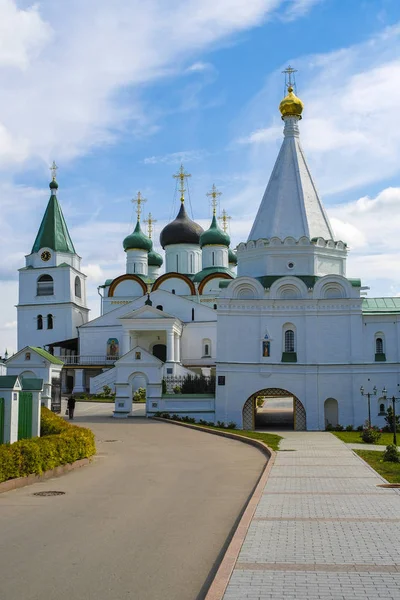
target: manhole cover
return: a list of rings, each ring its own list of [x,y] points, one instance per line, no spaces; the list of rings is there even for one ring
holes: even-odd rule
[[[42,492],[37,492],[32,495],[42,497],[51,496],[56,496],[65,495],[65,492],[61,491],[40,491]]]
[[[378,484],[377,488],[378,487],[385,488],[400,488],[400,483],[390,483],[388,484]]]

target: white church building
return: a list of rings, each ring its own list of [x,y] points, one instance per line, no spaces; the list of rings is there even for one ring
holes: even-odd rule
[[[255,429],[261,405],[268,406],[268,398],[291,400],[293,429],[321,430],[328,425],[362,425],[370,417],[373,424],[383,425],[387,405],[380,392],[386,386],[389,396],[397,393],[400,370],[400,298],[363,298],[360,280],[346,278],[347,242],[336,239],[308,168],[298,132],[304,106],[289,82],[288,93],[279,106],[284,124],[284,140],[248,239],[232,251],[224,217],[220,228],[216,214],[218,192],[214,185],[210,194],[214,208],[213,220],[206,231],[188,217],[185,207],[186,174],[182,166],[178,174],[181,201],[178,216],[161,231],[160,242],[165,254],[164,258],[153,250],[151,217],[148,236],[141,228],[142,197],[138,193],[136,229],[122,241],[126,257],[126,271],[101,285],[101,316],[90,321],[86,298],[86,282],[57,197],[58,186],[54,171],[49,202],[26,265],[20,270],[18,313],[18,349],[30,346],[46,348],[63,361],[62,391],[99,393],[106,384],[116,391],[114,417],[126,417],[131,414],[133,393],[140,387],[146,387],[146,415],[167,412],[212,421],[235,422],[239,428]],[[203,389],[184,394],[188,376],[201,378]]]

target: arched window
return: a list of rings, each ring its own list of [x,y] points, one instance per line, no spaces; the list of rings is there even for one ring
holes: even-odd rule
[[[47,329],[53,329],[53,316],[50,314],[48,314],[47,317]]]
[[[212,251],[212,265],[215,266],[215,253],[216,252]]]
[[[179,272],[179,256],[177,253],[176,258],[176,272]]]
[[[175,296],[176,291],[175,293],[175,289],[172,289],[172,294],[174,294]]]
[[[211,357],[211,343],[210,339],[203,339],[203,356],[206,357]]]
[[[375,345],[376,347],[375,352],[378,354],[383,354],[383,340],[381,337],[377,337],[375,341]]]
[[[385,405],[384,403],[380,403],[379,408],[379,414],[381,415],[385,414],[386,410],[385,409]]]
[[[192,321],[196,320],[195,319],[195,310],[196,309],[192,308]]]
[[[43,275],[38,278],[37,283],[37,296],[44,296],[53,295],[54,293],[54,285],[53,278],[49,275]]]
[[[163,311],[163,305],[157,305],[156,308],[161,311]]]
[[[194,273],[194,258],[193,253],[190,253],[190,273]]]
[[[288,329],[287,331],[286,329],[284,336],[284,340],[285,352],[295,352],[295,337],[294,332],[292,329]]]
[[[216,311],[217,309],[217,304],[214,304],[213,307]]]
[[[77,276],[76,275],[75,282],[75,296],[79,298],[81,298],[81,281],[79,277]]]
[[[43,319],[42,315],[38,315],[37,318],[37,328],[38,330],[42,330],[43,328]]]

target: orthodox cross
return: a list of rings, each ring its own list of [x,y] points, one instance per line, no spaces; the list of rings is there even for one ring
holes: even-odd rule
[[[180,194],[180,199],[183,204],[184,200],[185,185],[185,179],[191,177],[191,174],[185,172],[183,165],[182,163],[178,172],[178,173],[174,174],[173,177],[180,180],[180,184],[179,182],[180,188],[179,187]]]
[[[213,214],[215,217],[218,203],[218,202],[217,198],[222,195],[222,193],[218,191],[214,183],[211,190],[211,191],[206,194],[207,196],[213,198],[211,199],[211,203],[213,210]]]
[[[152,237],[152,234],[154,230],[153,224],[157,222],[157,220],[153,219],[151,213],[149,213],[148,218],[144,220],[144,223],[148,225],[148,236],[151,240]]]
[[[224,208],[220,217],[218,217],[222,222],[222,227],[224,232],[227,232],[228,227],[228,223],[231,219],[231,218],[226,212]]]
[[[56,180],[56,176],[58,167],[53,159],[53,162],[50,168],[51,174],[52,172],[52,178],[54,182]]]
[[[285,87],[287,88],[291,87],[295,87],[295,81],[294,74],[298,71],[289,65],[288,66],[282,73],[285,74]],[[293,82],[292,79],[292,74],[293,76]],[[286,94],[286,89],[285,92]]]
[[[136,198],[132,199],[132,203],[137,205],[136,210],[137,216],[137,220],[140,221],[140,217],[142,210],[142,204],[144,204],[147,200],[141,196],[141,192],[139,191]]]

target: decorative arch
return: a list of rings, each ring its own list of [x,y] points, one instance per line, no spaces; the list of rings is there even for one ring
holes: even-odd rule
[[[208,338],[204,338],[202,341],[202,357],[211,357],[212,353],[211,344],[211,340]]]
[[[228,279],[232,280],[233,278],[232,276],[227,273],[223,272],[218,273],[218,272],[207,275],[200,283],[198,289],[199,294],[202,295],[204,288],[208,282],[215,278],[222,279]]]
[[[170,272],[162,275],[155,281],[152,287],[152,291],[156,291],[160,286],[163,282],[171,278],[180,279],[185,282],[186,282],[190,289],[191,295],[196,295],[196,289],[191,279],[185,275],[180,273],[174,272]]]
[[[265,292],[264,288],[259,281],[253,278],[249,277],[239,277],[232,280],[226,289],[226,293],[224,295],[225,298],[240,299],[259,299],[263,298]]]
[[[340,275],[326,275],[317,281],[314,287],[313,296],[316,299],[350,298],[352,297],[352,287],[349,281],[344,277]]]
[[[120,276],[113,280],[109,288],[108,293],[108,297],[113,297],[115,291],[117,287],[122,281],[131,280],[137,282],[141,286],[144,296],[147,292],[147,287],[145,283],[141,278],[136,275],[132,274],[125,274]]]
[[[288,276],[279,278],[271,285],[270,292],[270,299],[297,299],[306,298],[308,294],[307,286],[305,284],[302,280],[294,276]]]
[[[253,430],[255,427],[256,401],[257,397],[262,396],[267,398],[286,397],[293,397],[293,428],[297,431],[304,431],[307,429],[305,408],[299,398],[289,391],[281,388],[266,388],[258,391],[252,394],[246,401],[243,406],[242,413],[242,428],[248,430]]]

